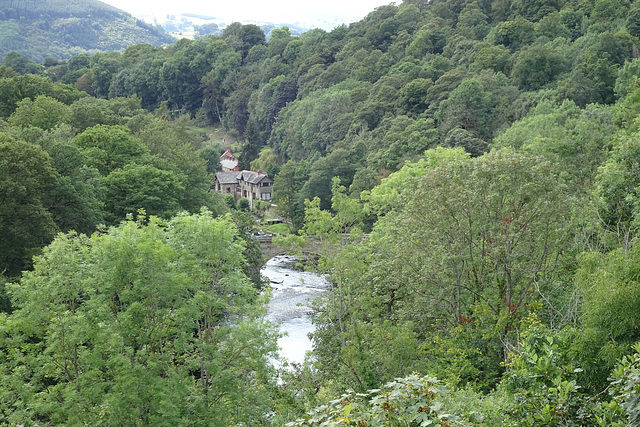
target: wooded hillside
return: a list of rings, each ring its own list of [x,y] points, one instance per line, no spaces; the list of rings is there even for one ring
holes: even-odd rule
[[[96,0],[84,0],[62,1],[54,0],[30,1],[1,0],[0,5],[0,59],[9,52],[16,51],[38,62],[42,62],[47,56],[59,59],[65,59],[81,53],[91,53],[114,50],[120,51],[133,44],[145,43],[159,45],[171,43],[175,40],[160,28],[149,25],[116,8]]]
[[[124,423],[131,405],[147,424],[214,418],[217,401],[229,423],[283,426],[330,425],[346,422],[360,425],[619,426],[638,425],[640,385],[640,137],[640,4],[625,0],[410,0],[378,8],[361,21],[329,31],[313,30],[294,38],[286,28],[274,29],[268,42],[259,26],[233,23],[221,34],[159,47],[141,43],[125,50],[37,63],[16,53],[6,55],[0,70],[0,231],[0,265],[8,281],[0,323],[0,418],[8,423]],[[292,221],[291,234],[280,241],[293,247],[311,235],[321,248],[309,264],[330,278],[333,288],[315,304],[313,351],[305,365],[281,374],[282,387],[264,360],[274,347],[237,347],[244,330],[228,327],[235,313],[260,313],[250,306],[259,302],[244,280],[209,259],[198,237],[208,223],[234,248],[228,259],[259,286],[259,255],[251,239],[252,221],[234,202],[208,190],[221,148],[206,136],[216,127],[233,136],[241,168],[266,170],[274,180],[274,196],[280,213]],[[135,383],[151,360],[159,390],[134,401],[123,391]],[[104,345],[102,332],[83,320],[88,316],[101,321],[120,338],[116,346]],[[271,336],[269,326],[250,324],[245,332],[250,339]],[[119,381],[109,362],[126,356],[131,360]],[[154,285],[178,295],[176,300],[154,299]],[[234,222],[232,233],[212,216],[227,214]],[[169,382],[186,406],[172,404]],[[212,278],[189,276],[201,264]],[[225,310],[227,298],[237,303],[238,312]],[[193,359],[211,353],[211,365]],[[208,314],[200,319],[193,311],[200,306]],[[237,365],[225,370],[225,356]]]

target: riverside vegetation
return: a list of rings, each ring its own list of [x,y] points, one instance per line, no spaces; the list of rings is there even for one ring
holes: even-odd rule
[[[166,46],[134,45],[125,50],[37,63],[17,54],[6,55],[0,70],[0,269],[3,273],[0,326],[0,423],[11,425],[342,425],[631,426],[640,424],[640,229],[640,60],[636,58],[640,31],[640,4],[622,0],[409,1],[378,8],[361,21],[327,32],[315,29],[295,38],[285,28],[272,30],[269,42],[257,26],[233,23],[221,34]],[[333,287],[316,304],[314,348],[304,364],[278,374],[268,362],[276,350],[277,330],[263,320],[259,249],[250,234],[255,225],[248,214],[209,189],[221,149],[206,136],[213,125],[235,135],[241,167],[266,170],[275,180],[273,197],[295,232],[280,241],[294,248],[309,236],[322,242],[314,268],[329,277]]]

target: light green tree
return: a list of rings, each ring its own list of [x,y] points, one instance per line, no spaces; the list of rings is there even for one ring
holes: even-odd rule
[[[77,425],[247,425],[264,424],[270,395],[271,368],[267,359],[276,351],[274,329],[261,321],[261,298],[241,271],[243,246],[232,224],[226,219],[214,219],[205,211],[198,215],[180,215],[168,222],[141,217],[89,237],[72,233],[59,236],[36,261],[34,271],[25,274],[20,283],[10,287],[16,310],[0,322],[0,352],[3,361],[0,373],[0,418],[3,424],[39,423]]]
[[[130,130],[122,126],[113,126],[97,125],[86,130],[73,139],[72,143],[82,149],[87,159],[87,165],[97,168],[102,175],[108,175],[111,171],[124,166],[129,163],[134,162],[141,164],[149,161],[149,149],[136,137],[132,135]]]
[[[70,111],[68,106],[57,100],[45,95],[40,95],[32,101],[29,97],[22,100],[17,104],[16,111],[10,116],[8,120],[11,125],[15,127],[22,128],[29,126],[37,127],[44,130],[48,130],[52,129],[56,126],[68,122],[71,116]]]

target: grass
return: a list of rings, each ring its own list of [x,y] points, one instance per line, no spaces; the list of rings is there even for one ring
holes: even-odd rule
[[[288,225],[284,223],[279,223],[281,224],[275,224],[267,226],[263,226],[262,229],[265,231],[282,235],[287,235],[291,234],[291,231]]]

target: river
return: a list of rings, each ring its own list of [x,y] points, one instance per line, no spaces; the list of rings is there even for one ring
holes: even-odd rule
[[[303,363],[306,352],[312,350],[312,344],[307,335],[315,329],[311,321],[313,313],[311,306],[311,300],[327,291],[330,286],[325,278],[314,273],[302,270],[296,267],[297,258],[292,256],[276,256],[268,261],[261,270],[261,274],[269,280],[272,291],[272,296],[267,313],[267,320],[280,325],[280,331],[286,334],[278,340],[281,355],[288,363]]]

